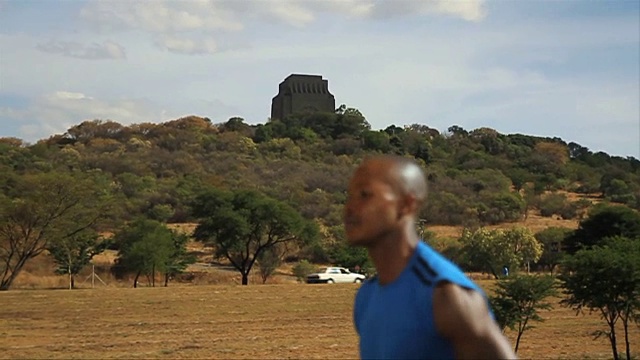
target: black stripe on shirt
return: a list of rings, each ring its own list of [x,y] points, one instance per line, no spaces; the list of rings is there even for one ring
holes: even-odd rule
[[[418,257],[418,264],[420,264],[428,274],[430,278],[434,278],[437,277],[437,274],[424,258],[420,257]]]
[[[430,286],[434,283],[429,279],[428,279],[427,275],[425,275],[424,271],[420,269],[417,265],[414,265],[412,268],[413,271],[424,284],[428,286]]]

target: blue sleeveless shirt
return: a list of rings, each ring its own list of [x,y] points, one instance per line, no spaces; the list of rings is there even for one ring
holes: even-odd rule
[[[454,352],[451,343],[438,334],[435,326],[432,299],[435,286],[439,283],[445,281],[480,292],[484,297],[484,292],[454,264],[423,242],[419,243],[408,264],[397,279],[387,285],[381,285],[375,277],[364,282],[356,294],[353,314],[355,327],[360,339],[359,346],[361,359],[454,359]]]

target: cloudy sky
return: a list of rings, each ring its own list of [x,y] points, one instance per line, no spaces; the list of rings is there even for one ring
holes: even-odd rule
[[[85,120],[108,119],[124,124],[165,121],[191,114],[209,117],[216,123],[237,115],[254,124],[267,122],[272,97],[276,95],[279,82],[292,73],[319,74],[326,78],[337,103],[360,109],[374,129],[420,123],[444,131],[454,124],[469,130],[486,126],[501,132],[555,137],[613,155],[640,157],[640,6],[637,0],[523,0],[469,1],[445,0],[182,0],[178,1],[0,0],[0,137],[13,136],[31,142],[60,133]]]

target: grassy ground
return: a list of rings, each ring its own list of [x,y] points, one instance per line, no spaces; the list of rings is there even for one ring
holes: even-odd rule
[[[108,287],[74,290],[12,290],[0,294],[0,358],[22,359],[61,358],[102,359],[107,358],[149,358],[280,359],[293,358],[340,359],[357,358],[357,340],[352,323],[352,303],[357,285],[256,284],[244,287],[231,285],[176,285],[165,288],[124,288]],[[524,334],[519,353],[522,358],[611,358],[610,346],[605,338],[593,340],[591,334],[605,324],[594,315],[578,316],[570,310],[556,305],[552,311],[543,313],[546,321]],[[634,325],[631,342],[636,352],[640,351],[640,329]],[[485,287],[489,282],[480,282]]]
[[[195,358],[298,359],[303,358],[334,359],[357,358],[357,338],[353,329],[351,313],[356,286],[342,285],[329,286],[297,284],[285,266],[267,285],[256,285],[261,281],[255,273],[250,280],[250,287],[237,286],[240,280],[239,273],[208,266],[211,250],[196,243],[190,243],[190,251],[198,256],[200,262],[190,267],[181,285],[173,281],[168,288],[146,288],[146,279],[141,279],[142,288],[132,289],[130,281],[114,279],[107,270],[117,254],[108,251],[95,258],[96,271],[107,286],[96,280],[96,288],[91,290],[90,267],[75,279],[79,290],[62,290],[69,285],[67,277],[53,275],[55,266],[48,256],[43,255],[29,261],[9,292],[0,292],[0,358],[22,359],[57,358],[103,359],[108,358]],[[572,310],[559,306],[555,298],[553,311],[541,313],[545,321],[523,335],[519,351],[521,358],[582,359],[611,358],[610,344],[605,337],[594,340],[592,334],[597,330],[605,329],[606,324],[595,315],[576,315]],[[501,227],[526,226],[535,232],[550,226],[577,227],[578,221],[547,218],[532,213],[524,222],[501,225]],[[460,237],[461,227],[429,226],[438,237]],[[632,352],[640,355],[640,329],[635,324],[631,329]],[[194,224],[172,225],[187,233],[193,232]],[[492,282],[475,277],[488,290]],[[622,352],[622,329],[618,334]],[[515,334],[507,333],[511,340],[515,342]]]

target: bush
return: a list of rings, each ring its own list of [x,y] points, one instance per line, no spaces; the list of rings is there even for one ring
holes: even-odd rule
[[[565,219],[572,219],[576,217],[578,208],[578,204],[572,202],[568,200],[565,194],[551,193],[541,198],[539,203],[539,207],[541,215],[545,217],[550,217],[554,215],[558,215]]]
[[[487,199],[487,203],[478,203],[479,218],[483,223],[494,224],[511,221],[517,221],[521,219],[524,214],[525,208],[525,202],[519,194],[509,193],[504,193],[496,194]]]
[[[296,276],[297,280],[301,282],[304,282],[307,276],[315,271],[315,266],[306,260],[300,260],[292,269],[294,276]]]

